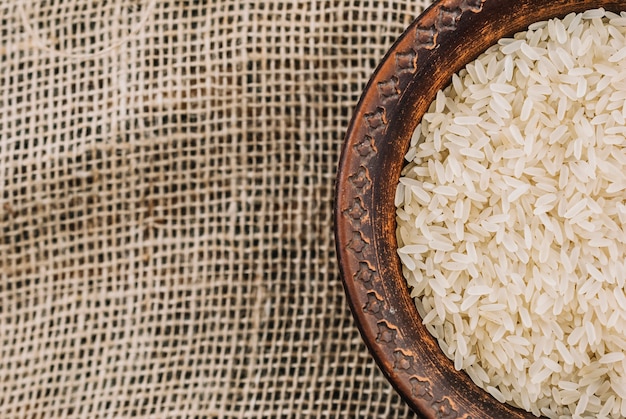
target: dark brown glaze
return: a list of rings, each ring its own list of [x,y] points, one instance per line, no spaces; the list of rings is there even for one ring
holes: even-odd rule
[[[535,418],[531,414],[500,403],[471,382],[465,373],[456,371],[422,323],[401,272],[397,251],[394,195],[412,133],[438,91],[447,85],[452,75],[501,38],[525,29],[530,23],[598,7],[614,11],[626,10],[626,1],[558,0],[440,0],[425,11],[405,32],[386,55],[367,86],[356,109],[345,139],[338,171],[335,201],[335,226],[336,244],[344,286],[352,312],[363,338],[380,368],[411,408],[426,418],[452,419],[457,418]]]

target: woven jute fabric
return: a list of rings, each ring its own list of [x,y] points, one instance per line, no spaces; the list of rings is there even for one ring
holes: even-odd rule
[[[339,151],[351,114],[370,74],[397,37],[425,6],[425,0],[372,1],[234,0],[190,1],[0,0],[0,418],[107,418],[130,417],[180,418],[213,417],[407,417],[409,410],[382,376],[361,339],[348,308],[339,277],[332,231],[332,199]]]

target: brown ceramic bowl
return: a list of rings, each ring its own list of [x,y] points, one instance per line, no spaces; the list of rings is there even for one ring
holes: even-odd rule
[[[345,289],[354,316],[364,339],[380,368],[411,408],[426,418],[534,418],[531,414],[500,403],[471,382],[466,374],[455,370],[451,361],[446,358],[435,340],[423,326],[402,274],[397,251],[394,195],[412,133],[439,89],[447,85],[452,75],[501,38],[523,30],[531,23],[599,7],[616,12],[626,9],[626,0],[440,0],[424,12],[405,32],[386,55],[367,86],[356,109],[346,137],[340,162],[336,189],[335,212],[336,245]]]

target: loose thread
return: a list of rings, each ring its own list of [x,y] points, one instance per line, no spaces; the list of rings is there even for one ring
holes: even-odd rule
[[[85,60],[99,57],[105,55],[118,48],[129,41],[143,29],[154,10],[156,6],[157,0],[150,0],[147,6],[143,12],[140,20],[136,26],[132,28],[126,36],[110,45],[100,50],[93,53],[83,54],[78,54],[68,53],[49,46],[40,38],[37,32],[33,27],[25,10],[24,3],[27,0],[18,0],[17,7],[17,11],[20,17],[22,25],[36,47],[53,55],[59,57],[74,60]]]

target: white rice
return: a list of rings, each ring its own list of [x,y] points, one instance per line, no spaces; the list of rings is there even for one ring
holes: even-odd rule
[[[452,78],[451,86],[439,93],[416,130],[396,194],[399,252],[404,272],[424,322],[457,369],[464,369],[473,381],[496,399],[551,418],[618,418],[626,415],[626,246],[626,12],[619,15],[598,9],[531,25],[528,31],[501,41]]]

